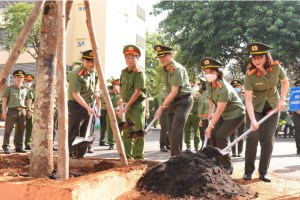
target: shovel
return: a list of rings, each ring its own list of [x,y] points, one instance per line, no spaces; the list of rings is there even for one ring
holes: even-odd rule
[[[249,129],[237,138],[231,143],[228,146],[221,150],[222,149],[216,148],[222,155],[225,155],[231,152],[231,147],[232,147],[237,143],[244,138],[250,133],[253,131],[251,127],[250,129]],[[260,125],[261,124],[274,114],[277,112],[278,112],[278,108],[276,108],[271,111],[257,123]]]
[[[85,142],[89,143],[93,142],[93,141],[95,138],[95,136],[90,136],[91,127],[92,121],[93,116],[91,114],[90,116],[86,132],[85,137],[83,137],[77,136],[72,144],[73,146],[78,145],[81,143]],[[96,102],[94,99],[93,105],[93,109],[95,108]]]
[[[127,140],[128,139],[134,139],[144,137],[152,132],[150,131],[149,131],[151,127],[152,127],[156,120],[155,116],[154,118],[143,132],[143,130],[134,131],[128,134]]]
[[[237,138],[231,143],[226,147],[224,149],[220,149],[216,147],[207,147],[202,149],[201,152],[210,158],[216,157],[224,155],[226,155],[231,152],[231,147],[232,147],[237,143],[244,138],[250,133],[253,131],[252,128],[250,128],[240,136]],[[271,116],[275,113],[278,112],[278,108],[275,109],[271,111],[264,117],[258,122],[259,125],[263,123],[265,121]]]

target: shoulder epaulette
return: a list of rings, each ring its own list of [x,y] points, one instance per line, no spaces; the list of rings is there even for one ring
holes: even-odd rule
[[[248,76],[252,76],[256,71],[257,73],[257,69],[250,69],[252,70],[248,70],[247,73]]]
[[[272,67],[277,66],[281,63],[280,62],[279,60],[277,60],[273,61],[270,65]]]
[[[224,86],[218,81],[216,82],[218,87],[220,88],[220,89]]]

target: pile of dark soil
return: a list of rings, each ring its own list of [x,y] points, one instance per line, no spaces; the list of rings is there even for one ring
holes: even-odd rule
[[[149,168],[137,184],[137,190],[144,192],[152,192],[163,195],[168,195],[174,198],[178,198],[182,197],[191,199],[195,198],[197,199],[201,198],[206,199],[229,199],[233,197],[244,197],[249,196],[248,189],[240,185],[231,178],[215,161],[210,158],[212,156],[199,152],[195,153],[189,152],[185,152],[173,157],[169,160],[156,166]]]

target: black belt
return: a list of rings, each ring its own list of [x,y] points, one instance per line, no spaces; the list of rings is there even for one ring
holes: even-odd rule
[[[191,93],[188,93],[188,94],[174,98],[175,101],[181,99],[186,98],[191,96]]]
[[[8,108],[11,109],[20,111],[27,108],[21,107],[11,107],[13,108]]]

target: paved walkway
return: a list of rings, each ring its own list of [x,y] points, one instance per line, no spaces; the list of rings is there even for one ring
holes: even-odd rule
[[[282,138],[281,134],[276,140],[270,165],[269,172],[273,175],[290,178],[300,179],[300,156],[296,154],[295,142],[294,138]],[[159,129],[152,129],[152,133],[146,137],[145,152],[145,160],[165,161],[169,159],[171,153],[164,153],[159,151]],[[99,146],[99,139],[100,131],[96,129],[95,133],[96,137],[94,145],[94,154],[86,154],[87,157],[112,158],[118,158],[117,150],[108,150],[108,146]],[[244,166],[244,157],[239,158],[232,158],[233,162],[234,170],[237,171],[243,172]],[[4,129],[0,127],[0,141],[2,145],[3,139],[3,135]],[[258,166],[258,162],[260,149],[258,149],[258,154],[256,164],[256,169]],[[13,137],[13,133],[10,140],[12,144]],[[57,141],[55,143],[57,146]],[[13,150],[13,144],[12,147]]]

